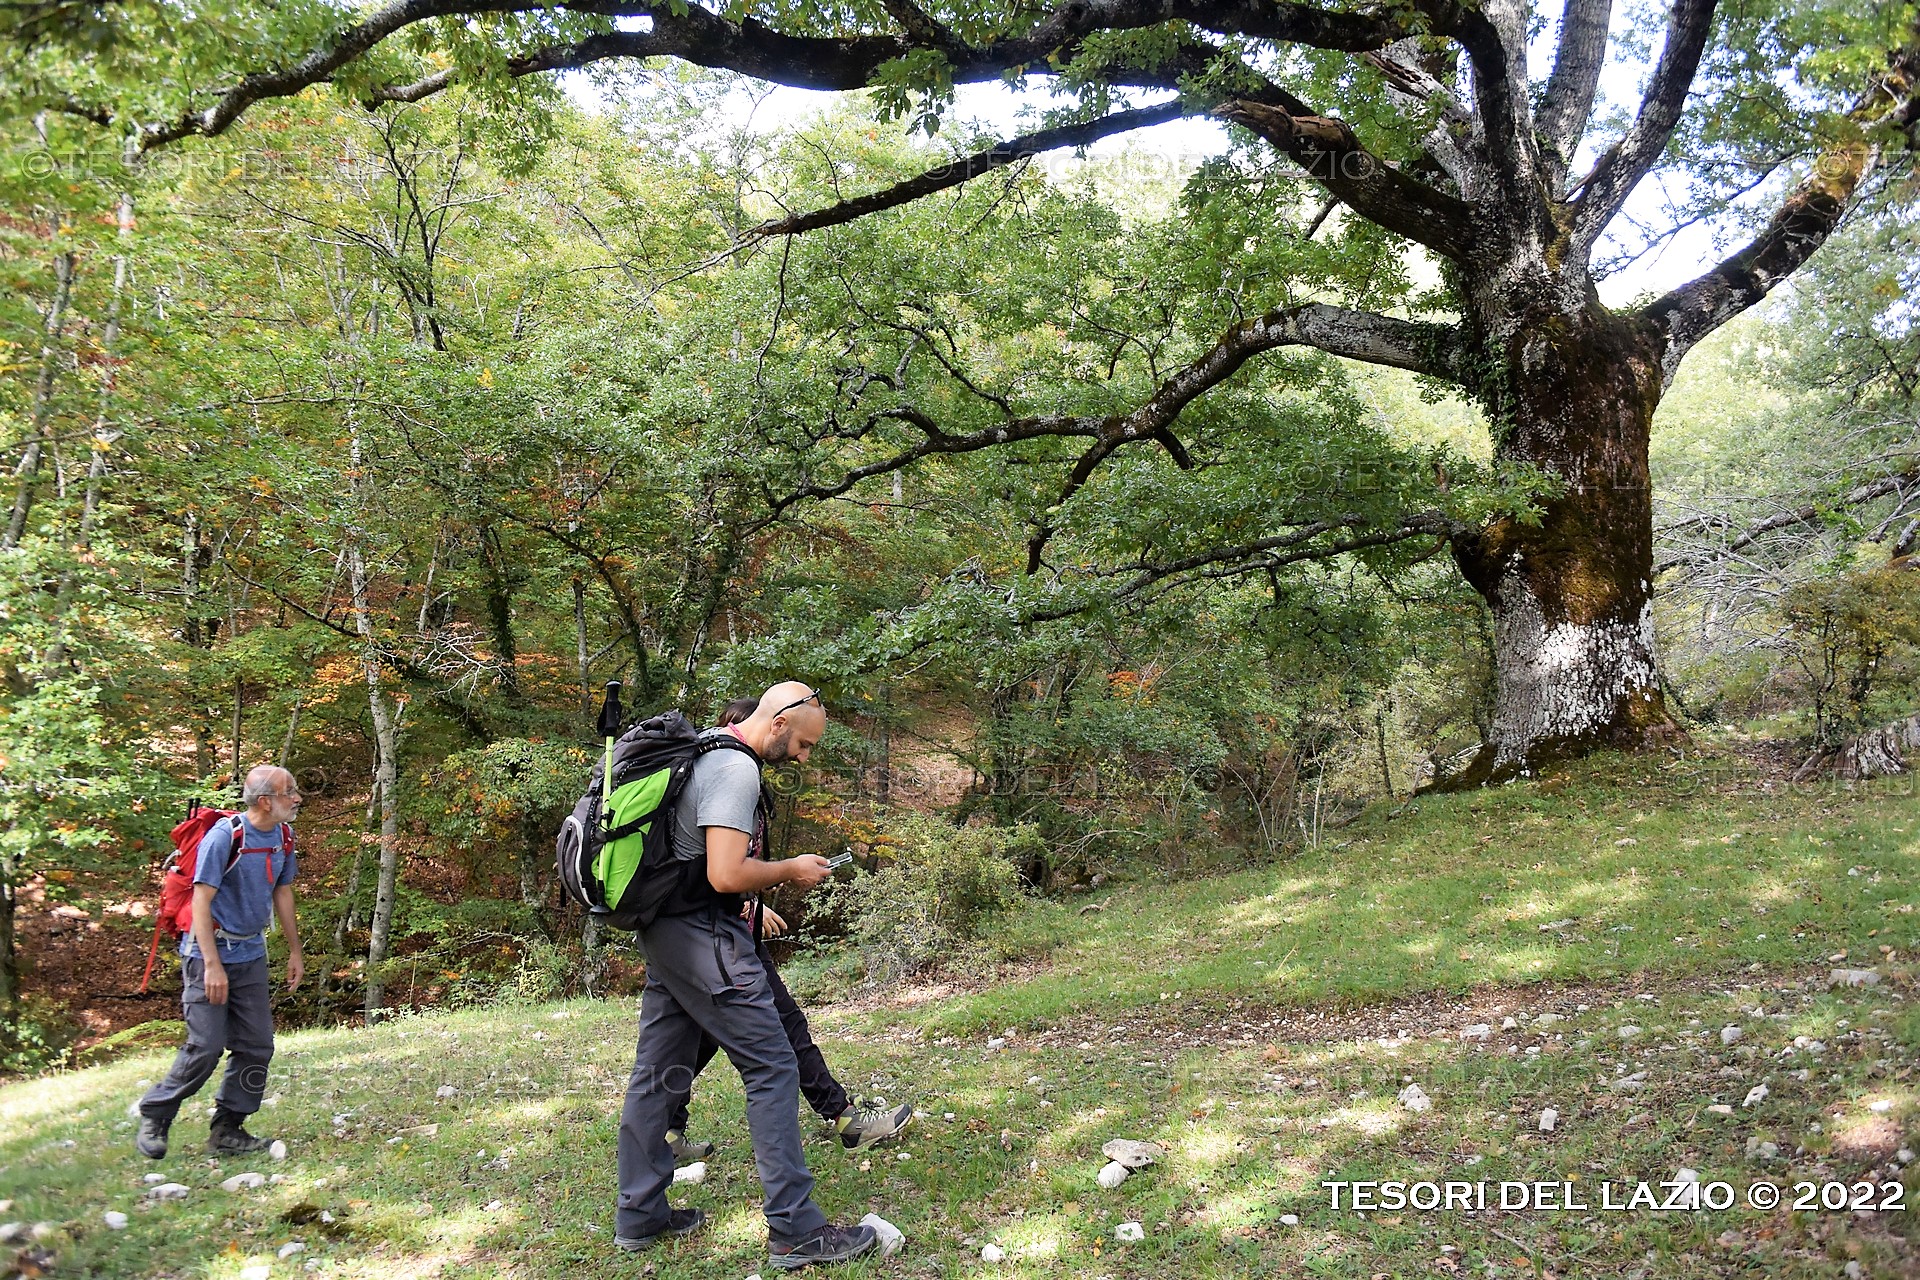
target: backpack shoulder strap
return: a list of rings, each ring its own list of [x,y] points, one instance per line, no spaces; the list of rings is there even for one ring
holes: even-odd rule
[[[245,832],[244,815],[236,813],[230,817],[229,831],[231,847],[229,859],[223,872],[223,879],[226,872],[230,872],[240,859],[244,851]]]

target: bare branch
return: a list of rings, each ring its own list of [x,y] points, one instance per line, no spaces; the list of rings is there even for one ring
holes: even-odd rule
[[[1699,556],[1678,556],[1667,559],[1656,566],[1656,574],[1680,567],[1700,568],[1736,555],[1757,542],[1768,533],[1788,528],[1817,523],[1825,514],[1859,506],[1890,494],[1905,495],[1909,487],[1920,481],[1920,464],[1912,464],[1904,471],[1863,483],[1836,498],[1820,503],[1811,503],[1780,512],[1756,522],[1730,541]]]
[[[1600,235],[1622,207],[1632,190],[1660,158],[1679,119],[1709,36],[1718,0],[1674,0],[1666,41],[1636,119],[1622,139],[1605,152],[1586,180],[1575,207],[1575,222],[1568,258],[1583,265]]]
[[[1301,167],[1305,174],[1365,218],[1449,258],[1460,261],[1471,253],[1472,237],[1468,206],[1461,199],[1436,190],[1392,167],[1365,149],[1346,122],[1312,114],[1305,104],[1293,99],[1283,106],[1236,98],[1215,109],[1215,113],[1260,135]]]
[[[1556,190],[1564,180],[1590,116],[1606,54],[1612,0],[1566,0],[1556,57],[1535,126],[1546,153],[1543,158],[1550,168],[1549,185]]]
[[[750,241],[775,236],[793,235],[858,219],[871,213],[903,205],[1034,155],[1063,147],[1082,146],[1106,137],[1179,119],[1187,110],[1177,101],[1112,114],[1093,121],[1042,130],[1000,143],[879,191],[804,213],[766,222],[749,230],[742,240]]]

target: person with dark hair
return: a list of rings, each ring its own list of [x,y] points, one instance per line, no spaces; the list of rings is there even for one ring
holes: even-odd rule
[[[907,1127],[914,1115],[911,1103],[881,1109],[857,1104],[832,1073],[812,1037],[808,1020],[779,976],[764,940],[787,933],[787,923],[778,913],[753,901],[744,906],[742,916],[750,922],[756,907],[760,913],[760,927],[755,934],[756,953],[765,968],[777,1012],[799,1064],[801,1093],[819,1116],[832,1127],[846,1149],[858,1151],[895,1136]],[[677,1163],[701,1160],[712,1154],[713,1143],[686,1139],[692,1083],[717,1052],[718,1043],[703,1034],[696,1065],[672,1115],[667,1136]],[[721,710],[720,727],[738,724],[752,716],[760,703],[757,697],[731,699]]]

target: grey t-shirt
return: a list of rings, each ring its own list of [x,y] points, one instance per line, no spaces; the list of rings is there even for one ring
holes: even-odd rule
[[[708,751],[696,760],[692,775],[676,806],[673,849],[676,860],[693,860],[706,855],[706,838],[703,828],[717,826],[741,831],[753,836],[760,791],[760,775],[754,759],[743,751],[721,748]],[[725,727],[707,730],[701,737],[732,736]]]

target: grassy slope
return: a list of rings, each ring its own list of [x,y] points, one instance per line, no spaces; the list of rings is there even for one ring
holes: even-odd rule
[[[823,1204],[843,1220],[875,1209],[908,1231],[908,1253],[846,1274],[970,1274],[984,1242],[1003,1246],[1007,1275],[1314,1274],[1835,1275],[1850,1257],[1870,1276],[1920,1275],[1916,1211],[1865,1218],[1836,1214],[1359,1214],[1327,1208],[1322,1177],[1632,1180],[1686,1167],[1736,1183],[1884,1174],[1895,1148],[1920,1138],[1919,1031],[1910,958],[1920,947],[1920,802],[1905,794],[1765,794],[1738,771],[1608,761],[1535,785],[1372,812],[1320,854],[1205,882],[1121,884],[1100,898],[1039,906],[993,941],[1017,976],[863,1007],[824,1007],[816,1020],[834,1066],[856,1089],[890,1095],[909,1085],[927,1113],[902,1146],[850,1159],[821,1135],[809,1140]],[[176,1126],[176,1154],[157,1167],[132,1154],[127,1104],[166,1061],[155,1054],[0,1092],[0,1219],[53,1222],[57,1274],[233,1276],[295,1239],[309,1247],[273,1273],[393,1277],[624,1275],[739,1276],[764,1268],[764,1239],[736,1077],[716,1069],[696,1096],[695,1130],[720,1141],[707,1184],[680,1197],[714,1215],[709,1235],[630,1260],[608,1250],[613,1140],[635,1022],[630,1004],[579,1003],[473,1012],[284,1038],[263,1125],[292,1143],[290,1161],[212,1164],[193,1149],[204,1120],[192,1111]],[[1157,1138],[1171,1158],[1112,1192],[1095,1187],[1099,1143],[1114,1135]],[[1828,957],[1841,951],[1887,975],[1872,991],[1825,992]],[[185,1201],[141,1207],[142,1176],[157,1169],[195,1189]],[[244,1166],[287,1175],[286,1183],[229,1195],[217,1183]],[[1409,1079],[1434,1098],[1418,1116],[1393,1102]],[[1111,1231],[1123,1219],[1145,1224],[1146,1242],[1118,1246]],[[109,1207],[132,1213],[123,1233],[99,1225]],[[1492,1022],[1486,1042],[1459,1037],[1467,1022]],[[1564,1117],[1552,1135],[1536,1131],[1543,1106]],[[1779,1157],[1748,1155],[1749,1140],[1779,1143]],[[1771,1094],[1752,1109],[1739,1104],[1762,1081]]]

